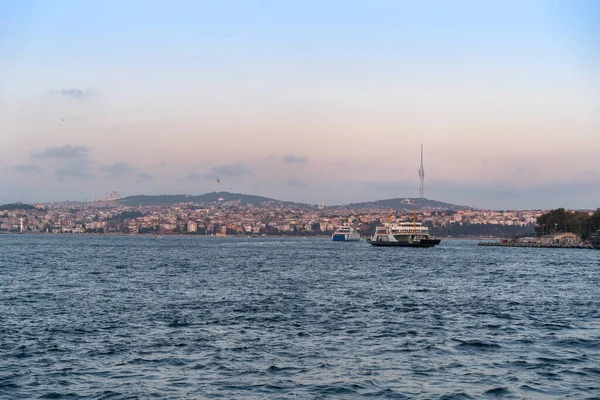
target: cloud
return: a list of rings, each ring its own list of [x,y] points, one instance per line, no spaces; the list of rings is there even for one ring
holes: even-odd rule
[[[600,198],[600,176],[594,178],[594,173],[579,175],[584,178],[588,176],[593,179],[588,181],[581,179],[571,179],[524,185],[515,185],[504,182],[491,182],[479,184],[457,184],[450,182],[431,182],[428,198],[445,201],[456,204],[462,204],[479,208],[506,209],[548,209],[561,207],[570,208],[596,208],[595,199]]]
[[[90,172],[92,162],[88,159],[83,158],[77,159],[71,161],[67,164],[61,167],[55,171],[55,175],[60,179],[71,178],[94,178],[94,175]]]
[[[216,179],[222,177],[238,177],[248,175],[252,175],[255,173],[241,162],[239,163],[229,164],[216,166],[212,167],[209,171],[205,176],[208,179]]]
[[[308,157],[304,156],[287,155],[283,157],[283,161],[284,163],[289,165],[297,163],[300,164],[306,164],[308,161]]]
[[[140,173],[139,172],[138,177],[144,180],[150,180],[154,178],[154,176],[150,174],[146,173]]]
[[[118,162],[111,165],[105,165],[99,169],[106,173],[106,176],[110,178],[115,178],[127,175],[135,171],[135,167],[123,162]]]
[[[20,165],[16,165],[13,167],[16,171],[30,173],[41,173],[43,169],[39,166],[34,164],[18,164]]]
[[[296,177],[292,177],[292,178],[286,180],[286,185],[289,187],[305,187],[309,185],[304,181]]]
[[[600,184],[600,174],[596,171],[591,170],[587,170],[581,174],[575,176],[571,178],[572,182],[584,185],[595,185]]]
[[[88,90],[89,91],[84,91],[80,89],[72,88],[68,89],[66,89],[54,90],[50,91],[50,94],[54,95],[55,94],[61,95],[70,98],[79,100],[83,100],[94,96],[94,93]]]
[[[534,169],[529,167],[522,166],[520,166],[514,169],[514,171],[515,175],[520,176],[525,176],[536,175],[537,173],[538,172]]]
[[[65,145],[61,147],[46,147],[44,151],[37,153],[31,154],[35,157],[46,158],[75,159],[85,157],[90,149],[84,146],[79,146]]]
[[[189,180],[190,179],[199,179],[203,177],[203,176],[195,172],[193,172],[188,175]]]

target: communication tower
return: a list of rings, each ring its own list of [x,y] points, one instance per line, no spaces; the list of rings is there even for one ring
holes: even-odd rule
[[[424,198],[424,180],[425,176],[423,164],[423,146],[421,143],[421,162],[418,174],[420,179],[419,194],[421,199]]]

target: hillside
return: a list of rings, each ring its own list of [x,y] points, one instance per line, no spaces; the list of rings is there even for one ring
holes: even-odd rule
[[[467,207],[461,206],[434,200],[415,198],[395,198],[393,199],[378,200],[372,202],[352,203],[345,206],[345,207],[355,209],[363,209],[367,208],[374,209],[410,210],[415,209],[419,210],[423,209],[440,210],[455,210],[469,208]]]
[[[12,203],[10,204],[0,205],[0,211],[4,211],[25,210],[34,210],[37,208],[28,204],[20,203]]]
[[[139,195],[122,198],[116,201],[119,203],[128,206],[165,206],[183,203],[191,203],[207,205],[221,203],[235,202],[241,205],[268,206],[284,206],[302,208],[312,208],[316,206],[303,203],[299,203],[288,201],[283,201],[265,197],[238,193],[222,192],[213,192],[200,195],[187,195],[183,194],[173,195]],[[379,209],[410,210],[414,209],[447,210],[455,210],[469,208],[444,202],[426,199],[414,198],[395,198],[368,202],[347,204],[326,208],[332,208],[341,207],[353,209]]]
[[[183,194],[175,195],[158,195],[154,196],[148,195],[141,195],[126,197],[116,201],[122,204],[129,206],[160,206],[177,204],[182,203],[209,204],[219,203],[236,202],[241,205],[252,205],[256,206],[265,205],[278,205],[295,206],[301,208],[311,207],[310,205],[288,201],[283,201],[259,196],[236,193],[224,192],[213,192],[200,195],[187,195]]]

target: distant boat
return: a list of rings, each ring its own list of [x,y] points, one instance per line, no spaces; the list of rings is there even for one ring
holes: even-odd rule
[[[590,242],[593,249],[595,249],[600,250],[600,230],[598,230],[595,234],[590,237]]]
[[[158,235],[154,238],[157,239],[164,239],[164,236],[160,235]]]
[[[343,226],[335,231],[332,236],[332,241],[360,241],[360,234],[350,226]]]

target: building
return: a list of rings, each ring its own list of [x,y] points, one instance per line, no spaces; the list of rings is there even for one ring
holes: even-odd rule
[[[581,243],[581,238],[577,234],[568,232],[558,233],[540,236],[540,243],[549,244],[570,244],[575,245]]]

